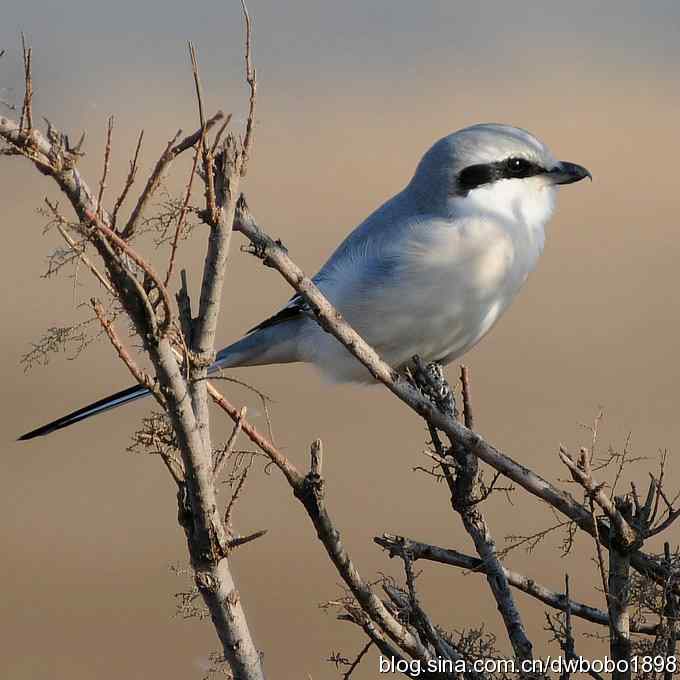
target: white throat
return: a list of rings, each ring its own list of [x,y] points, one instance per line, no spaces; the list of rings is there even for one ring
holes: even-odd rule
[[[522,240],[527,239],[537,258],[543,250],[545,239],[545,226],[554,211],[557,189],[542,177],[533,178],[502,180],[475,188],[463,197],[459,196],[454,198],[451,207],[457,216],[478,216],[502,223],[511,235]]]
[[[460,211],[474,213],[494,213],[506,220],[521,222],[531,227],[542,228],[552,215],[555,205],[556,189],[540,176],[535,178],[500,180],[491,184],[480,186],[469,192],[467,196],[456,198],[456,212]]]

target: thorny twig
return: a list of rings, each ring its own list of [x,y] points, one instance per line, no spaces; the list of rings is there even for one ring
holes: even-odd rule
[[[190,202],[193,182],[196,173],[199,151],[195,150],[194,157],[184,199],[177,222],[174,235],[172,242],[170,255],[166,273],[164,280],[164,285],[167,286],[171,278],[175,261],[178,244],[184,225]],[[203,138],[202,136],[201,147],[203,144]]]
[[[226,462],[230,456],[237,438],[240,432],[247,413],[247,409],[244,405],[240,411],[239,415],[235,423],[229,438],[224,448],[218,451],[213,464],[213,476],[216,481],[218,479]]]
[[[91,305],[102,327],[120,358],[137,381],[141,385],[147,388],[155,397],[160,404],[164,406],[166,401],[154,380],[144,371],[138,367],[118,337],[111,322],[106,316],[103,307],[99,301],[92,297]]]
[[[573,522],[566,520],[557,523],[545,529],[540,530],[530,535],[505,535],[505,541],[513,541],[499,552],[499,556],[504,557],[508,555],[511,551],[524,546],[527,553],[531,553],[548,535],[561,528],[573,526]],[[566,553],[564,550],[571,547],[571,544],[563,546],[563,557]]]
[[[205,121],[202,89],[199,72],[195,47],[190,41],[188,47],[191,63],[200,122],[202,133],[199,140],[198,149],[202,158],[204,177],[206,178],[205,183],[206,200],[210,223],[215,225],[219,220],[218,211],[215,193],[215,182],[214,175],[213,158],[205,142],[205,129],[206,125]]]
[[[138,169],[138,161],[144,135],[144,130],[141,130],[138,139],[133,158],[130,162],[130,166],[126,180],[122,190],[115,203],[111,215],[111,228],[116,231],[117,220],[118,214],[130,190],[134,183]]]
[[[185,470],[181,459],[178,455],[178,445],[176,435],[165,413],[153,413],[143,419],[141,428],[135,432],[132,438],[133,442],[126,450],[133,452],[140,450],[144,452],[159,455],[179,489],[185,481]]]
[[[359,666],[361,662],[364,657],[368,652],[373,644],[373,641],[369,639],[368,643],[363,647],[354,659],[349,665],[348,669],[343,676],[343,680],[350,680],[353,673]]]
[[[252,457],[249,463],[245,466],[230,500],[226,508],[224,515],[224,523],[229,533],[230,531],[232,514],[245,483],[252,465]]]
[[[206,121],[199,130],[177,142],[181,131],[176,134],[167,144],[165,149],[150,176],[136,204],[126,225],[120,234],[124,240],[128,240],[135,234],[145,211],[154,194],[161,184],[162,180],[175,158],[188,149],[193,148],[208,131],[218,122],[224,118],[224,114],[219,110],[214,116]]]
[[[94,339],[82,329],[96,321],[96,317],[92,317],[73,325],[64,327],[50,327],[39,341],[32,344],[32,348],[21,357],[20,362],[25,371],[29,371],[36,365],[47,366],[50,354],[61,351],[66,353],[68,346],[74,346],[73,354],[67,358],[73,361]]]
[[[110,282],[87,257],[84,252],[84,247],[76,243],[68,233],[65,228],[69,223],[59,212],[58,203],[51,203],[46,197],[44,201],[54,216],[59,233],[69,246],[76,257],[81,260],[95,277],[111,295],[115,294]]]
[[[243,146],[244,154],[241,170],[241,175],[245,176],[247,171],[248,163],[253,142],[253,132],[255,121],[255,112],[257,85],[256,70],[252,63],[251,49],[252,35],[252,28],[251,19],[246,5],[245,0],[240,0],[245,21],[246,38],[245,36],[245,60],[246,80],[250,89],[249,104],[249,108],[246,125],[246,130],[242,146]]]
[[[97,216],[100,221],[102,217],[103,205],[102,203],[107,180],[110,168],[110,162],[112,135],[114,122],[114,117],[110,115],[107,125],[107,130],[106,143],[104,155],[104,161],[102,175],[99,185],[99,191],[97,199]]]
[[[472,573],[487,574],[489,569],[483,560],[457,551],[417,541],[401,536],[384,534],[373,539],[375,543],[386,549],[391,557],[397,556],[401,557],[406,550],[413,561],[426,560],[459,568]],[[532,578],[503,567],[504,574],[510,584],[515,588],[556,610],[565,611],[567,604],[563,595],[546,587]],[[602,626],[609,626],[609,613],[583,603],[570,600],[571,615]],[[657,635],[658,625],[635,621],[630,629],[634,632],[649,635]]]
[[[24,76],[25,90],[19,126],[20,133],[26,129],[30,135],[33,126],[32,100],[33,94],[32,65],[32,48],[27,45],[25,34],[22,31],[21,35],[24,69]]]
[[[588,497],[592,499],[603,511],[611,521],[625,545],[632,546],[636,544],[638,540],[635,530],[628,523],[603,490],[603,485],[596,482],[592,477],[589,457],[583,450],[577,462],[569,454],[564,447],[560,447],[560,458],[570,471],[574,480],[582,485]]]

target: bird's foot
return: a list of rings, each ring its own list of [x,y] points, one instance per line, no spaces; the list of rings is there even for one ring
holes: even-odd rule
[[[442,412],[454,418],[458,415],[453,392],[446,379],[444,373],[442,366],[438,363],[434,362],[427,364],[416,354],[413,358],[413,366],[411,373],[414,385]]]

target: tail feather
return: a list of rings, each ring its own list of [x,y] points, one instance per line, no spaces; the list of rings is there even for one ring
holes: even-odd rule
[[[17,441],[23,441],[32,439],[36,437],[43,436],[98,414],[112,409],[140,398],[149,394],[147,389],[138,385],[125,389],[66,415],[58,419],[29,432],[19,437]]]
[[[299,327],[299,321],[290,321],[272,326],[257,328],[233,344],[218,352],[215,364],[210,368],[211,372],[224,368],[229,368],[288,363],[302,360],[298,352]]]
[[[218,353],[216,362],[208,371],[212,373],[222,368],[226,368],[298,361],[295,323],[290,322],[256,330]],[[18,441],[23,441],[46,435],[91,417],[151,394],[145,387],[134,385],[66,415],[19,437]]]

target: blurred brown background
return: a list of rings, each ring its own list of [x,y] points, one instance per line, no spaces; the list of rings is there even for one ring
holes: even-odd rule
[[[596,180],[564,189],[539,269],[502,322],[469,356],[479,430],[492,442],[551,480],[566,476],[555,455],[560,441],[574,449],[590,439],[579,423],[589,423],[604,406],[601,444],[621,447],[630,430],[634,456],[670,448],[670,479],[678,480],[678,287],[678,86],[680,7],[676,2],[568,2],[470,3],[393,0],[330,2],[251,0],[260,91],[256,149],[246,187],[251,207],[263,226],[285,242],[295,259],[311,274],[355,223],[407,182],[421,154],[436,138],[476,121],[498,121],[524,126],[547,142],[558,157],[587,165]],[[15,436],[130,383],[129,375],[104,342],[93,345],[76,362],[58,354],[47,367],[24,373],[18,361],[47,328],[86,318],[81,303],[98,290],[84,276],[43,281],[46,254],[61,243],[35,212],[44,195],[57,196],[55,188],[23,160],[0,160],[4,246],[1,250],[3,339],[0,435],[5,443],[1,469],[0,676],[15,679],[200,678],[216,641],[209,624],[174,619],[173,594],[186,586],[168,567],[186,560],[172,483],[158,460],[124,453],[131,434],[151,405],[146,401],[28,444],[14,444]],[[146,129],[143,170],[148,170],[175,129],[194,130],[197,121],[184,40],[196,41],[210,110],[222,107],[242,123],[246,92],[242,84],[242,32],[238,2],[26,2],[3,9],[0,46],[8,51],[0,64],[0,97],[18,103],[21,92],[19,30],[26,31],[34,47],[36,111],[76,134],[87,128],[89,153],[82,166],[91,183],[98,181],[106,116],[116,115],[113,179],[121,180],[139,128]],[[329,507],[364,578],[400,572],[370,540],[384,531],[471,551],[443,489],[411,468],[423,463],[424,424],[382,389],[326,385],[310,367],[287,366],[236,372],[272,396],[275,440],[304,468],[311,439],[324,439]],[[351,657],[363,644],[357,632],[317,606],[338,594],[338,579],[304,514],[275,470],[268,476],[258,468],[236,521],[243,532],[269,528],[269,535],[235,554],[233,562],[250,622],[272,678],[337,678],[337,671],[324,659],[337,650]],[[486,584],[478,577],[423,563],[420,591],[436,622],[452,630],[485,623],[509,649]],[[280,278],[240,251],[235,241],[220,335],[225,344],[275,309],[291,294]],[[573,596],[600,606],[590,541],[580,538],[571,557],[559,560],[556,538],[531,554],[513,553],[507,564],[559,591],[566,570],[573,576]],[[525,534],[555,522],[545,506],[516,494],[513,506],[498,495],[485,508],[500,547],[508,534]],[[539,654],[558,651],[546,645],[541,606],[517,596]],[[204,246],[201,233],[181,253],[195,290]],[[230,387],[229,394],[264,423],[253,396]],[[185,181],[186,166],[177,166],[169,188],[179,192]],[[378,664],[373,656],[355,677],[376,678]],[[587,638],[576,643],[582,655],[604,653]],[[229,426],[216,414],[216,432],[224,436]],[[645,463],[630,471],[645,480]]]

